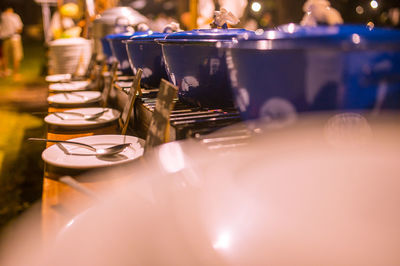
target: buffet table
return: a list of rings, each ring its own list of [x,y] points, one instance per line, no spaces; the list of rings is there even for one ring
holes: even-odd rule
[[[68,169],[46,164],[44,177],[42,205],[42,218],[43,230],[45,238],[53,236],[69,223],[77,215],[91,206],[98,200],[97,195],[102,192],[129,180],[127,177],[112,177],[104,176],[100,179],[83,178],[79,176],[89,171],[84,169]],[[170,104],[172,109],[169,118],[169,125],[166,129],[167,135],[166,142],[195,137],[199,139],[204,135],[226,126],[240,121],[239,115],[236,109],[232,108],[219,109],[215,108],[201,108],[186,105],[175,99]],[[128,133],[143,139],[146,139],[149,128],[152,121],[156,105],[158,89],[147,90],[142,88],[140,97],[134,102],[134,111],[130,117]],[[72,130],[66,130],[53,125],[48,126],[47,139],[64,140],[89,136],[113,134],[118,134],[118,126],[115,122],[98,128],[94,127],[87,129],[79,127]],[[110,92],[109,107],[122,111],[129,100],[129,92],[132,82],[127,81],[123,76],[120,81],[116,81]],[[62,111],[49,106],[49,112]],[[65,176],[79,177],[77,180],[70,178],[65,179]],[[55,144],[48,142],[47,148]]]
[[[75,217],[101,199],[97,196],[101,193],[119,185],[129,179],[125,177],[106,177],[93,179],[84,174],[90,171],[101,171],[101,167],[97,169],[71,168],[67,168],[54,165],[45,162],[45,168],[43,180],[42,209],[42,227],[43,237],[45,241],[50,241],[66,226],[73,221]],[[52,124],[48,124],[46,138],[54,140],[67,140],[84,137],[99,135],[119,135],[119,126],[116,119],[107,123],[103,123],[97,126],[95,125],[67,128]],[[71,110],[71,108],[60,108],[53,104],[48,107],[48,113],[61,112]],[[127,94],[124,92],[120,94],[126,102],[128,99]],[[46,148],[56,144],[48,142]],[[112,94],[116,95],[116,88],[113,88]],[[97,106],[93,103],[85,106]],[[50,91],[49,95],[53,95]],[[84,105],[75,107],[83,107]]]
[[[72,187],[59,180],[60,177],[67,175],[76,177],[87,172],[86,170],[72,169],[66,169],[45,164],[45,169],[43,181],[42,208],[42,226],[44,239],[49,239],[57,233],[77,215],[92,205],[97,199],[92,196],[99,192],[117,185],[124,181],[124,178],[119,179],[113,178],[111,179],[106,177],[100,180],[79,179],[79,186],[88,191],[80,191],[76,188]],[[68,140],[73,138],[90,136],[104,134],[116,134],[118,128],[116,124],[102,128],[87,130],[77,130],[74,132],[65,132],[49,127],[47,133],[47,139]],[[48,143],[47,147],[56,144]],[[94,193],[91,196],[90,192]]]

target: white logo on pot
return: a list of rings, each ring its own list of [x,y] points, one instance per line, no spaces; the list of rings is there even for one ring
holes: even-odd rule
[[[144,78],[148,78],[149,77],[152,75],[152,70],[148,68],[144,68],[143,71],[142,77]]]
[[[217,58],[211,58],[210,61],[210,75],[214,75],[218,72],[220,65],[220,60]]]
[[[297,120],[297,114],[295,106],[289,101],[285,99],[279,97],[275,97],[266,101],[261,107],[259,113],[260,118],[263,122],[268,123],[268,127],[279,128],[287,126],[293,123]]]
[[[125,59],[122,63],[121,68],[124,69],[130,68],[130,65],[128,61],[126,60]]]
[[[182,83],[181,88],[182,86],[182,91],[190,91],[188,90],[192,87],[197,87],[199,86],[199,82],[198,81],[195,77],[191,76],[187,76],[182,79]]]

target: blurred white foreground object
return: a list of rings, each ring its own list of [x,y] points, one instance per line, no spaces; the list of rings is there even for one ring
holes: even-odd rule
[[[17,240],[15,233],[2,252],[8,255],[8,260],[0,261],[1,265],[218,265],[400,265],[400,259],[400,215],[398,208],[400,201],[400,161],[399,118],[388,116],[374,122],[357,114],[350,113],[333,116],[327,119],[301,119],[285,129],[269,130],[262,124],[253,124],[248,127],[247,134],[253,135],[245,145],[229,150],[208,150],[205,143],[224,142],[230,138],[222,136],[244,129],[230,128],[199,143],[192,140],[165,144],[141,160],[126,166],[94,173],[99,177],[131,176],[132,181],[108,197],[102,196],[105,203],[94,206],[73,219],[58,236],[56,241],[39,252],[35,241],[22,234],[24,238]],[[35,225],[24,225],[25,230],[35,230]]]

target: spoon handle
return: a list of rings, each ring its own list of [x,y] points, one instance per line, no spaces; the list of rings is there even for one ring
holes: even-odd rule
[[[95,148],[90,145],[78,142],[71,141],[59,140],[46,139],[40,138],[30,138],[27,140],[34,141],[43,141],[57,143],[63,143],[72,144],[83,147],[96,152],[97,151],[96,148]]]
[[[56,112],[32,112],[32,115],[39,115],[56,114],[68,114],[75,115],[83,117],[84,115],[84,114],[77,112],[63,111],[60,111]]]
[[[56,114],[66,114],[75,115],[83,117],[85,116],[85,114],[77,112],[69,111],[57,111],[55,112],[33,112],[30,114],[35,115],[39,115]],[[108,110],[109,112],[109,108],[103,108],[103,110],[97,113],[91,114],[87,114],[90,115],[98,115],[106,113]]]
[[[83,99],[86,97],[75,92],[69,92],[71,96],[72,95],[73,95]]]

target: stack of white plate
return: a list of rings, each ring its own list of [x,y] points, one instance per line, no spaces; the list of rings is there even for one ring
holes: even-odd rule
[[[50,43],[49,56],[49,74],[74,74],[83,75],[90,61],[92,48],[91,41],[83,38],[69,38],[67,39],[59,39],[55,40]]]

